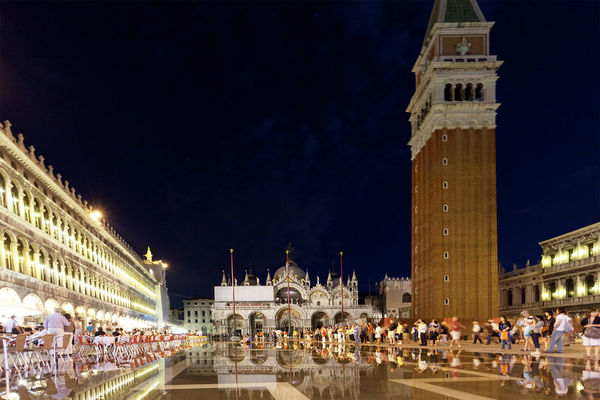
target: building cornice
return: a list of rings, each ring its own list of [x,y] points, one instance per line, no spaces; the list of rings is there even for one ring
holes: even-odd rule
[[[420,127],[411,138],[408,143],[411,147],[411,158],[413,161],[430,138],[435,130],[444,129],[480,129],[484,128],[489,129],[496,129],[496,111],[500,104],[496,103],[491,104],[487,103],[474,103],[449,104],[440,104],[434,105]]]

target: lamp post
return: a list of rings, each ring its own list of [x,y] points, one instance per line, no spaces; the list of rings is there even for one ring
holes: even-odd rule
[[[230,253],[231,275],[232,291],[233,313],[233,333],[231,334],[235,334],[236,328],[236,315],[235,294],[235,285],[233,267],[233,253],[234,249],[230,249]]]
[[[286,263],[287,285],[287,290],[288,312],[288,336],[290,335],[291,331],[291,315],[290,294],[290,287],[289,266],[289,249],[286,249],[285,254],[286,252]]]
[[[340,251],[340,276],[341,296],[341,310],[342,324],[344,321],[344,305],[343,284],[343,251]]]

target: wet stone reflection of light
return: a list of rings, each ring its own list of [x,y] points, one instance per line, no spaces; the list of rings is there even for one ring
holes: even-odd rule
[[[172,399],[369,399],[393,398],[406,399],[438,399],[457,398],[463,400],[482,398],[500,399],[526,396],[530,398],[559,397],[586,399],[597,398],[600,393],[600,366],[593,360],[511,354],[484,353],[403,347],[386,347],[343,345],[324,346],[320,344],[282,343],[277,345],[255,344],[250,348],[231,343],[206,343],[189,347],[179,353],[154,358],[147,354],[143,363],[117,364],[103,361],[90,363],[77,359],[73,362],[63,363],[57,376],[29,377],[20,388],[21,398],[70,398],[81,400],[117,399],[136,400],[165,398]]]

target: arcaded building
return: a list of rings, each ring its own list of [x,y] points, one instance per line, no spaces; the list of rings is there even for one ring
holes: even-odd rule
[[[289,276],[285,265],[277,269],[272,277],[268,269],[264,283],[250,271],[245,273],[244,281],[240,284],[234,278],[235,288],[231,287],[231,277],[228,278],[224,271],[221,285],[214,288],[214,296],[213,315],[216,333],[222,334],[236,332],[254,335],[259,332],[269,333],[276,329],[286,330],[288,326],[297,329],[313,329],[343,322],[350,323],[361,320],[364,322],[373,315],[373,307],[359,304],[358,281],[354,271],[344,283],[335,272],[330,272],[323,283],[316,276],[316,283],[312,283],[308,271],[301,268],[296,264],[292,250],[289,259]],[[235,314],[233,308],[233,289],[235,289]],[[288,291],[291,306],[288,309]]]
[[[410,113],[411,135],[409,143],[412,155],[412,301],[413,315],[428,319],[458,315],[465,319],[485,319],[498,312],[497,280],[496,154],[495,149],[496,111],[500,104],[496,102],[495,87],[498,76],[496,72],[502,63],[490,52],[490,31],[494,23],[486,20],[475,0],[436,0],[426,32],[421,51],[413,68],[417,87],[406,111]]]
[[[25,146],[23,134],[13,135],[10,122],[6,121],[0,125],[0,246],[0,319],[15,315],[23,323],[33,324],[41,322],[45,316],[58,307],[83,323],[110,324],[130,328],[145,328],[162,327],[168,320],[169,304],[166,285],[165,262],[153,260],[149,248],[144,261],[80,194],[40,155],[36,155],[34,146]]]
[[[541,261],[534,265],[528,265],[519,269],[515,267],[510,271],[502,272],[499,283],[500,312],[509,316],[517,315],[521,310],[526,309],[535,314],[541,314],[546,310],[555,309],[559,307],[566,307],[570,314],[576,316],[582,316],[589,308],[597,308],[600,301],[600,222],[559,236],[540,242],[542,252]]]

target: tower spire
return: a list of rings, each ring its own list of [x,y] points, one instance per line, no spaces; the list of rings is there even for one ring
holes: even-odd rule
[[[476,0],[435,0],[430,18],[425,35],[424,46],[426,46],[431,38],[430,37],[431,32],[436,23],[465,22],[486,22],[485,18]]]

